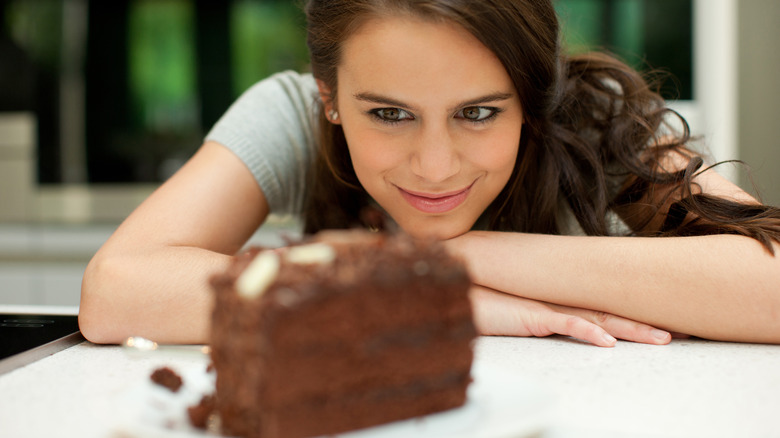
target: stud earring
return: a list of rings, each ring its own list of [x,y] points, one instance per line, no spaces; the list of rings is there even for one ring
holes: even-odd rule
[[[331,122],[335,122],[338,121],[339,117],[339,115],[337,111],[332,109],[328,111],[328,117]]]

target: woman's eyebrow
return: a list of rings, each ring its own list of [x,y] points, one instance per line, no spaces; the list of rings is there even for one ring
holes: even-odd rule
[[[358,100],[377,104],[386,105],[390,107],[407,108],[411,110],[416,110],[415,106],[400,101],[389,97],[369,92],[361,92],[353,95],[354,98]],[[489,93],[489,94],[464,101],[459,103],[453,107],[453,110],[464,107],[477,105],[487,103],[507,100],[512,98],[514,95],[513,93],[499,92]]]
[[[497,92],[465,101],[458,104],[455,108],[459,108],[487,103],[507,100],[512,98],[515,95],[512,93]]]
[[[355,93],[353,97],[358,100],[377,104],[386,105],[392,107],[406,108],[414,110],[415,109],[413,106],[394,99],[392,98],[369,92],[363,92],[359,93]]]

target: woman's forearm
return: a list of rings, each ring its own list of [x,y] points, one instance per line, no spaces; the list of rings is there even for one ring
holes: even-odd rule
[[[668,330],[713,339],[752,342],[780,342],[780,256],[772,258],[758,242],[745,237],[726,235],[678,238],[581,237],[488,232],[472,232],[448,241],[449,248],[466,260],[475,283],[516,295],[553,303],[608,312]]]
[[[184,166],[163,184],[124,221],[93,258],[84,274],[79,318],[82,331],[89,340],[101,343],[118,343],[128,336],[144,336],[159,342],[200,343],[207,341],[212,300],[208,278],[227,267],[233,254],[239,251],[268,215],[269,208],[262,192],[250,171],[233,152],[215,142],[207,142]]]
[[[88,266],[84,276],[79,318],[81,329],[87,339],[99,343],[119,343],[129,336],[141,336],[163,343],[204,343],[208,341],[209,320],[212,307],[212,292],[209,286],[209,278],[215,273],[225,269],[232,257],[197,248],[172,246],[168,247],[146,248],[143,252],[116,254],[98,253]]]

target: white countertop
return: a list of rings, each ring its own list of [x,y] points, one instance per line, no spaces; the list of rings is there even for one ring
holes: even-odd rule
[[[726,343],[697,340],[676,340],[666,346],[652,346],[622,342],[612,349],[593,347],[568,338],[554,336],[546,338],[480,338],[476,344],[476,362],[493,366],[531,381],[549,393],[555,402],[549,409],[552,419],[542,437],[780,437],[780,425],[776,417],[780,411],[780,346]],[[148,379],[151,372],[159,366],[185,367],[204,364],[205,357],[160,354],[141,357],[131,357],[118,346],[99,346],[86,342],[0,376],[0,437],[48,437],[53,436],[112,437],[123,415],[119,402],[127,391]]]

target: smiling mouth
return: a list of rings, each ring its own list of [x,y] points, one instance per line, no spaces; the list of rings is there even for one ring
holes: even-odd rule
[[[464,189],[452,192],[437,194],[410,191],[397,187],[403,198],[414,208],[424,213],[433,214],[439,214],[448,212],[454,209],[463,203],[467,199],[474,182]]]

